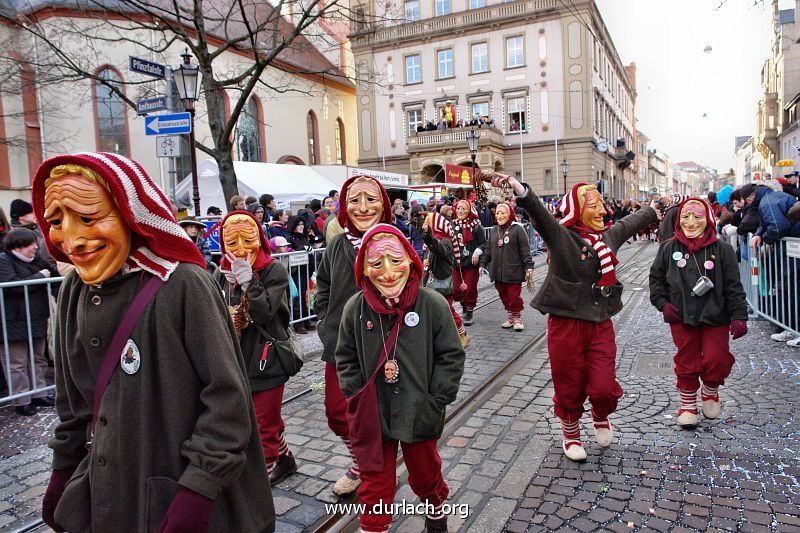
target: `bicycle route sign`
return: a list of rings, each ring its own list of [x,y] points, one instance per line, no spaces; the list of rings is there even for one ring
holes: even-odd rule
[[[181,155],[180,146],[180,135],[170,135],[168,136],[160,136],[156,138],[157,153],[157,157],[161,158],[170,157],[178,157]]]

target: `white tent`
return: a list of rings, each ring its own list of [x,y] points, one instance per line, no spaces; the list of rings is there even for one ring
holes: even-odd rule
[[[234,161],[234,169],[236,173],[239,195],[259,197],[263,193],[273,194],[278,204],[304,203],[313,198],[322,199],[331,191],[340,187],[308,166]],[[198,163],[198,177],[200,196],[201,215],[205,215],[207,208],[213,205],[221,208],[225,212],[227,208],[219,178],[218,166],[214,160],[208,159]],[[190,174],[176,188],[175,197],[179,205],[192,208],[192,182]]]

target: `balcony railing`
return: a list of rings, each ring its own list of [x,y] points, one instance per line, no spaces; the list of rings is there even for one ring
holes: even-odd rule
[[[414,133],[408,136],[406,140],[408,151],[419,151],[428,149],[449,148],[462,148],[467,149],[467,135],[471,128],[467,127],[465,128],[453,128],[440,131],[420,132]],[[503,145],[503,134],[496,128],[483,126],[474,130],[479,134],[481,146],[485,146],[490,144]]]
[[[479,9],[474,9],[448,15],[382,28],[355,33],[350,36],[352,48],[389,43],[396,43],[397,41],[419,37],[425,37],[451,29],[465,30],[472,26],[483,26],[490,22],[494,24],[508,19],[512,19],[558,9],[560,4],[559,0],[517,0],[517,1],[492,5]]]

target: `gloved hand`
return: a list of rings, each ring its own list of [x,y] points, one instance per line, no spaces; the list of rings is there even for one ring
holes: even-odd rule
[[[662,309],[661,311],[664,317],[664,321],[668,323],[678,323],[682,322],[683,318],[681,312],[675,305],[671,303],[667,303]]]
[[[42,507],[42,515],[43,521],[55,531],[61,533],[65,531],[62,527],[55,522],[54,514],[57,506],[63,494],[66,485],[77,467],[67,468],[68,469],[53,470],[50,480],[43,498]]]
[[[230,273],[234,280],[226,273],[226,278],[229,282],[236,283],[241,286],[248,284],[252,279],[253,276],[252,267],[249,262],[249,255],[248,260],[244,259],[238,258],[230,252],[226,252],[226,256],[231,266],[231,270]]]
[[[159,533],[196,533],[208,531],[214,502],[202,495],[185,487],[181,487],[167,510],[159,528]]]
[[[730,327],[730,333],[733,340],[737,339],[746,335],[748,331],[747,324],[745,320],[732,320]]]

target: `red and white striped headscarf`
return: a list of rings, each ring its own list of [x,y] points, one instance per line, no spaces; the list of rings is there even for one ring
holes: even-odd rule
[[[581,221],[581,214],[585,201],[585,195],[588,190],[597,190],[583,181],[575,184],[568,195],[562,199],[559,208],[563,216],[559,222],[566,227],[576,231],[580,237],[588,240],[592,247],[597,252],[600,263],[600,279],[595,283],[599,286],[609,286],[617,283],[615,265],[619,262],[614,254],[602,239],[602,234],[605,230],[598,232],[584,225]]]
[[[433,237],[437,239],[448,238],[452,241],[453,245],[454,253],[456,260],[460,260],[460,247],[457,239],[453,231],[450,221],[448,220],[438,212],[433,212],[432,215],[431,229]]]
[[[205,269],[205,261],[196,246],[175,219],[169,201],[164,194],[138,163],[120,155],[102,152],[84,152],[70,155],[57,156],[44,161],[37,171],[32,184],[33,207],[51,255],[59,261],[70,262],[66,255],[53,245],[49,237],[50,225],[44,217],[45,183],[54,167],[68,164],[84,166],[94,171],[104,179],[125,223],[132,231],[131,250],[126,264],[133,270],[141,269],[158,276],[165,282],[180,262],[194,263]]]

